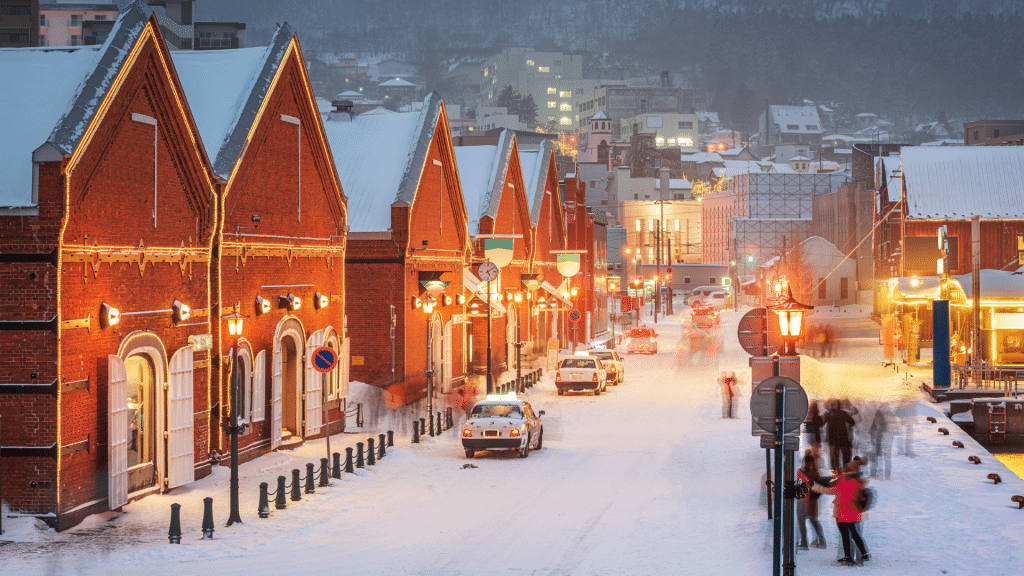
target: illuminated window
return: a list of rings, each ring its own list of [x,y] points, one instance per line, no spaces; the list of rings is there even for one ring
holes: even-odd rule
[[[571,111],[572,107],[570,103],[562,102],[559,108],[562,111]]]
[[[533,60],[529,59],[527,60],[526,61],[526,65],[531,67],[535,65],[535,63]]]
[[[654,250],[653,248],[649,248],[649,259],[653,260],[654,258]]]
[[[664,137],[656,137],[656,145],[658,146],[662,146],[666,143]]]
[[[676,232],[679,232],[680,230],[680,222],[677,218],[674,222],[674,227]]]
[[[671,138],[667,140],[667,143],[670,145],[674,145],[676,144],[676,140],[673,138]]]
[[[551,115],[548,115],[547,117],[547,121],[550,122],[556,121],[555,120],[555,116]]]
[[[550,68],[546,66],[539,66],[538,68],[538,72],[543,73],[548,73],[550,72]]]
[[[493,99],[493,91],[489,91],[488,94],[487,98],[490,100],[491,99]]]
[[[636,231],[639,232],[641,231],[642,227],[642,221],[638,219],[637,221],[636,219]]]
[[[490,72],[489,66],[488,68],[485,68],[484,73],[485,74],[483,74],[485,78],[489,76]]]
[[[572,96],[572,91],[570,90],[559,91],[559,96],[562,98],[571,98]]]
[[[650,220],[648,220],[648,230],[649,232],[653,232],[654,230],[654,220],[652,219]]]
[[[688,147],[692,147],[693,146],[693,142],[692,138],[687,137],[685,138],[679,138],[678,143],[682,146]]]
[[[547,103],[547,107],[550,108],[556,108],[557,106],[557,102],[555,101],[548,101]]]
[[[547,90],[547,94],[552,94],[552,95],[557,93],[557,91],[555,87],[548,87]]]
[[[570,125],[572,124],[572,120],[568,117],[562,117],[559,121],[560,125]]]

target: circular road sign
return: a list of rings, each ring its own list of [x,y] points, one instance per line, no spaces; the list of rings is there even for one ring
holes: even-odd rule
[[[766,308],[754,308],[747,312],[741,319],[738,325],[737,334],[739,342],[745,351],[753,356],[767,356],[775,354],[778,350],[781,339],[778,330],[778,323]]]
[[[750,407],[752,417],[756,425],[769,434],[775,434],[776,404],[776,388],[779,383],[785,386],[785,396],[784,403],[785,415],[783,429],[784,433],[788,433],[798,430],[806,416],[808,408],[808,398],[805,392],[798,382],[787,377],[775,376],[764,380],[755,387],[751,396]]]
[[[573,322],[577,322],[580,320],[581,316],[580,312],[577,310],[572,310],[569,314],[569,319],[573,321]]]
[[[337,353],[332,349],[328,347],[318,347],[313,353],[312,362],[313,368],[322,373],[330,372],[336,366],[338,359]]]
[[[478,268],[478,274],[481,280],[488,282],[497,279],[499,272],[499,267],[491,261],[488,261],[481,264]]]

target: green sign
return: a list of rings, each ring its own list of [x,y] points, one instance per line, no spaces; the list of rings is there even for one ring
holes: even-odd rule
[[[200,334],[187,337],[189,342],[193,347],[193,350],[197,352],[199,351],[203,351],[212,349],[212,334]]]

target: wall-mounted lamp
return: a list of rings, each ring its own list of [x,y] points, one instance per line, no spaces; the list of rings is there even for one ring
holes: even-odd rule
[[[106,303],[102,303],[99,317],[101,328],[106,328],[118,324],[120,319],[120,311]]]
[[[448,306],[452,304],[454,299],[450,296],[446,295],[442,295],[440,299],[441,303],[441,306]]]
[[[577,296],[578,292],[578,288],[577,287],[573,287],[570,292],[572,296]]]
[[[258,315],[266,313],[271,310],[271,304],[269,300],[265,299],[261,296],[257,295],[255,299],[255,308]]]
[[[290,293],[286,296],[279,296],[279,308],[285,308],[292,311],[300,310],[302,304],[301,299]]]
[[[431,314],[435,305],[437,304],[437,300],[432,296],[428,294],[425,298],[421,300],[422,309],[425,314]]]
[[[319,292],[316,292],[314,298],[314,307],[318,310],[327,307],[329,303],[329,297]]]
[[[178,323],[182,321],[186,320],[190,317],[191,311],[189,306],[175,299],[172,306],[173,318],[174,323]]]
[[[465,302],[465,298],[464,294],[459,294],[457,297],[457,303],[462,306]]]

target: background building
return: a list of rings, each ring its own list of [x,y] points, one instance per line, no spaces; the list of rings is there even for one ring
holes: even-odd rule
[[[0,48],[19,47],[24,47],[40,45],[39,38],[39,5],[38,0],[0,0]]]

